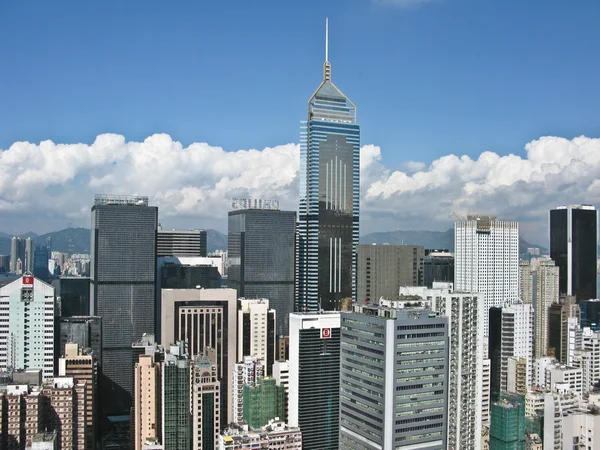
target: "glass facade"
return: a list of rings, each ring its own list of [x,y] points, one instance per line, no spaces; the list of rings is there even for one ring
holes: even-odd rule
[[[96,199],[96,204],[92,207],[91,258],[91,314],[102,317],[103,324],[102,375],[100,386],[103,412],[110,415],[128,413],[132,404],[134,359],[131,347],[132,343],[139,341],[144,333],[153,334],[155,302],[157,208],[148,206],[141,198],[122,198],[120,203],[109,199]]]
[[[564,207],[550,211],[550,255],[559,267],[559,288],[561,294],[574,295],[578,301],[585,299],[592,299],[597,297],[597,268],[598,242],[597,238],[598,228],[598,220],[596,208],[584,205]]]
[[[84,277],[62,277],[58,280],[54,280],[52,284],[55,286],[58,298],[60,296],[61,312],[61,317],[86,316],[90,314],[90,278]]]
[[[163,388],[162,410],[163,418],[162,428],[163,438],[162,442],[165,449],[189,450],[191,446],[190,384],[190,371],[188,359],[183,357],[166,359],[163,365],[163,372],[162,376]]]
[[[330,328],[330,339],[321,339],[321,329],[317,328],[299,330],[299,339],[298,413],[298,424],[303,434],[303,448],[312,449],[337,449],[339,440],[339,427],[340,345],[340,328]]]
[[[433,251],[425,249],[424,266],[424,285],[430,288],[433,286],[433,282],[454,282],[454,256],[446,251],[442,252]]]
[[[582,300],[579,305],[580,309],[580,318],[581,328],[588,327],[593,331],[600,331],[600,300],[596,299],[592,300]]]
[[[295,240],[296,211],[283,211],[271,209],[243,209],[229,212],[228,241],[228,253],[230,264],[228,275],[228,287],[237,290],[238,297],[253,298],[265,298],[269,300],[269,304],[277,313],[277,336],[287,336],[289,328],[289,314],[294,310]]]
[[[296,292],[296,311],[339,310],[341,300],[345,298],[356,298],[356,249],[359,239],[359,185],[360,129],[357,123],[355,106],[331,81],[331,66],[326,61],[323,81],[308,103],[308,121],[301,124],[300,195],[298,231],[298,268]]]

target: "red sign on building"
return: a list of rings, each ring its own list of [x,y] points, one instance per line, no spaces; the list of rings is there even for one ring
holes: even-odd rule
[[[331,328],[322,328],[321,331],[321,339],[330,339],[331,337]]]
[[[32,288],[34,283],[34,277],[32,276],[23,276],[22,281],[23,287],[28,287]]]

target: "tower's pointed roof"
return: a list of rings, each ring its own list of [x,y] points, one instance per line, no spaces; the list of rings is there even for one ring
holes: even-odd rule
[[[328,31],[328,19],[326,19],[325,59],[323,74],[323,80],[317,89],[310,98],[308,103],[309,109],[309,120],[316,119],[346,122],[356,122],[356,107],[345,95],[331,80],[331,64],[328,59],[328,48],[329,44]]]

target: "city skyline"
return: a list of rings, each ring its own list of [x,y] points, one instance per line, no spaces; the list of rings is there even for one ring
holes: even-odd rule
[[[0,170],[5,181],[0,187],[3,232],[44,231],[87,224],[87,205],[95,193],[144,193],[161,209],[161,221],[175,228],[197,227],[225,229],[227,204],[231,197],[262,197],[279,199],[283,209],[297,209],[299,148],[296,124],[301,119],[306,93],[318,79],[315,69],[323,59],[322,28],[325,16],[331,17],[331,59],[345,93],[359,105],[359,121],[364,130],[361,152],[361,232],[401,229],[448,230],[455,214],[483,213],[521,222],[523,237],[543,245],[547,237],[547,211],[561,204],[599,203],[600,184],[594,181],[600,165],[593,155],[600,149],[600,139],[596,139],[598,127],[592,121],[596,92],[588,71],[573,73],[560,67],[535,77],[527,64],[553,52],[552,56],[573,59],[593,52],[594,32],[580,23],[577,29],[565,28],[564,39],[554,46],[533,36],[538,24],[523,26],[536,8],[507,1],[499,10],[487,5],[471,11],[473,2],[444,0],[393,6],[395,2],[362,0],[317,7],[283,32],[276,18],[286,18],[285,12],[274,10],[260,19],[261,33],[249,32],[238,13],[257,14],[241,7],[221,29],[209,28],[220,38],[210,50],[192,32],[187,18],[179,17],[182,43],[169,36],[155,51],[157,35],[136,36],[123,23],[139,13],[152,25],[164,11],[155,4],[140,12],[124,6],[121,19],[111,18],[111,7],[62,10],[60,6],[45,12],[59,21],[104,17],[115,29],[115,38],[93,46],[84,35],[81,44],[90,54],[77,51],[72,60],[60,50],[74,38],[67,29],[47,37],[56,62],[70,67],[93,56],[112,62],[132,58],[124,75],[70,80],[81,97],[71,95],[54,72],[41,81],[36,74],[14,78],[28,70],[23,59],[39,56],[34,37],[48,25],[41,24],[25,39],[13,42],[6,53],[7,62],[14,62],[14,70],[0,75],[0,85],[12,87],[0,112]],[[164,56],[164,49],[181,43],[176,55],[189,49],[191,69],[141,77],[130,65],[141,57]],[[214,103],[213,94],[200,87],[207,76],[203,63],[216,68],[225,58],[227,70],[213,70],[223,78],[209,81],[221,92],[226,86],[239,100],[233,110]],[[547,26],[558,25],[566,16],[590,20],[598,6],[586,1],[573,11],[557,2],[545,6]],[[57,109],[51,128],[17,103],[20,94],[39,110]],[[515,29],[495,29],[490,37],[480,29],[492,15],[514,19]],[[170,95],[158,98],[156,105],[171,112],[169,116],[148,114],[145,94],[164,88]],[[35,17],[39,11],[11,5],[4,17]],[[248,69],[232,84],[230,66],[235,58]],[[491,76],[496,65],[507,65],[522,78],[518,82],[504,71]],[[548,104],[540,90],[553,88],[559,93],[556,103]],[[114,99],[121,94],[120,100],[107,105],[96,96],[96,88]],[[35,91],[45,89],[38,105],[24,80],[31,80]],[[515,54],[515,33],[529,44]],[[5,25],[9,33],[17,26],[33,26],[10,20]],[[225,132],[222,124],[236,121],[236,133]],[[88,124],[69,116],[79,107]],[[254,57],[240,55],[239,34],[245,32],[243,50]],[[444,76],[434,77],[436,63],[443,64]],[[305,29],[310,30],[304,46],[297,45]],[[297,58],[285,58],[285,47],[298,53]],[[474,49],[463,34],[479,38]],[[52,97],[59,92],[66,93],[59,106]],[[220,11],[211,11],[190,9],[190,16]],[[181,88],[167,82],[184,76]],[[32,218],[42,215],[45,222],[32,225]],[[116,36],[132,46],[122,50]],[[178,95],[178,89],[192,89],[188,95]],[[169,14],[185,13],[188,4]],[[453,20],[465,26],[461,35]],[[371,89],[386,82],[389,89]],[[122,108],[130,113],[126,119],[119,114]],[[257,113],[244,114],[252,104]],[[430,31],[429,39],[414,39]],[[199,98],[202,106],[190,110]],[[351,40],[343,34],[352,29]],[[190,73],[198,75],[197,86]]]

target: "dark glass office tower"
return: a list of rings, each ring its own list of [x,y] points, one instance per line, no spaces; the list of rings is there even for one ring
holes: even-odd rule
[[[425,249],[424,266],[424,285],[431,289],[434,282],[454,282],[454,256],[446,250],[435,250]]]
[[[47,246],[39,246],[35,246],[34,256],[33,273],[35,277],[40,279],[46,282],[49,280],[49,275],[48,265],[49,255],[48,251]]]
[[[163,230],[159,228],[157,238],[157,256],[174,256],[207,257],[207,232],[203,230],[191,230],[187,231],[179,230]]]
[[[86,277],[75,277],[65,276],[53,281],[52,284],[55,288],[56,296],[60,297],[61,313],[61,317],[82,316],[86,316],[90,314],[90,278]]]
[[[297,311],[340,310],[340,300],[346,298],[356,299],[356,247],[359,241],[359,182],[360,130],[356,116],[356,106],[331,82],[331,67],[326,50],[323,81],[308,102],[308,121],[302,123],[300,145],[300,193],[298,235],[298,267],[296,301]]]
[[[234,210],[229,212],[228,243],[228,253],[230,264],[228,275],[228,287],[237,290],[238,297],[268,299],[271,308],[277,311],[277,335],[287,337],[289,328],[289,315],[294,309],[295,235],[296,211],[279,211],[277,202],[268,204],[268,209],[263,202],[262,208]]]
[[[156,263],[156,237],[158,208],[148,206],[148,198],[136,196],[96,196],[92,209],[91,252],[91,314],[102,317],[103,333],[101,394],[103,412],[110,415],[128,413],[132,404],[134,359],[131,344],[139,341],[144,333],[154,334]]]
[[[600,299],[592,299],[590,300],[583,300],[579,303],[580,311],[580,322],[581,328],[588,327],[593,331],[600,331]]]
[[[550,255],[559,267],[559,289],[561,294],[574,295],[578,301],[585,299],[592,299],[597,297],[597,276],[598,216],[595,207],[587,205],[563,206],[550,211]]]

